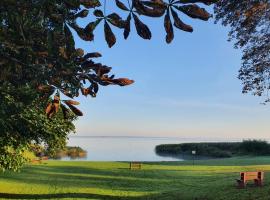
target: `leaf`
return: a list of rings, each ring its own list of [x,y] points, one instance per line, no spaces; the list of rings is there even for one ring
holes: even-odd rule
[[[103,19],[97,19],[96,21],[92,22],[91,22],[88,24],[87,25],[84,29],[84,33],[92,37],[92,41],[94,39],[94,35],[93,32],[97,26],[101,21]]]
[[[85,7],[89,9],[89,8],[93,8],[101,6],[100,2],[98,1],[100,0],[78,0],[80,1],[80,5],[81,4]]]
[[[83,116],[83,114],[79,109],[74,106],[70,104],[67,104],[67,105],[72,111],[72,112],[78,116]]]
[[[151,32],[147,26],[139,20],[139,18],[134,14],[132,14],[133,18],[134,18],[136,30],[138,35],[144,39],[151,39]]]
[[[45,112],[48,118],[51,118],[55,112],[55,107],[53,103],[51,102],[49,103],[48,104],[46,108]]]
[[[119,78],[117,79],[113,79],[112,81],[113,83],[118,85],[121,86],[126,86],[134,83],[136,81],[125,78]]]
[[[98,9],[96,10],[95,10],[93,14],[97,17],[104,17],[104,15],[102,11]]]
[[[118,0],[115,0],[117,7],[123,10],[128,11],[130,10],[120,1]]]
[[[130,31],[130,24],[131,18],[131,14],[129,14],[126,20],[125,26],[124,29],[124,34],[123,32],[124,36],[124,39],[127,39],[129,35]]]
[[[52,105],[52,109],[51,110],[47,115],[48,118],[51,118],[56,112],[55,111],[55,107],[56,106]]]
[[[104,23],[104,29],[105,39],[110,49],[116,42],[116,38],[109,25],[106,20]]]
[[[107,18],[110,23],[115,26],[119,28],[124,28],[125,26],[125,22],[117,13],[113,13],[109,15],[108,14]]]
[[[172,9],[171,8],[171,12],[174,19],[174,26],[181,30],[189,32],[193,32],[193,28],[189,25],[188,25],[181,21],[176,12]]]
[[[73,17],[77,18],[79,17],[83,18],[87,17],[87,16],[89,12],[88,10],[84,9],[79,12],[80,13],[74,14],[76,15]]]
[[[72,100],[63,100],[64,103],[68,105],[79,105],[80,103],[76,101]]]
[[[54,110],[55,108],[55,113],[57,113],[59,109],[60,103],[60,98],[59,94],[56,94],[54,97],[53,104]]]
[[[78,26],[77,24],[73,23],[71,24],[69,24],[76,32],[81,39],[85,41],[91,41],[95,38],[94,37],[92,30],[91,32],[85,30],[85,27],[84,29]]]
[[[196,18],[207,21],[211,16],[204,8],[201,8],[195,4],[191,4],[191,5],[178,6],[174,6],[175,8],[189,16],[193,18]]]
[[[84,55],[84,59],[95,58],[103,56],[99,53],[97,52],[91,52],[93,53],[88,53]]]
[[[51,112],[52,108],[52,103],[51,102],[49,103],[48,104],[45,110],[45,113],[48,114]]]
[[[148,7],[144,5],[141,1],[142,0],[133,0],[134,7],[135,7],[137,12],[139,13],[137,14],[153,17],[160,17],[165,13],[166,9],[166,5],[164,3],[164,6],[161,6],[161,2],[157,2],[159,3],[155,5],[157,6]],[[152,2],[152,5],[156,4],[154,3],[156,2]]]
[[[210,5],[214,3],[216,3],[220,0],[181,0],[174,2],[174,4],[178,3],[182,4],[189,3],[202,3],[206,5]]]
[[[155,9],[156,8],[160,9],[164,9],[166,10],[168,5],[161,0],[154,0],[152,1],[142,1],[140,2],[144,5]]]
[[[167,34],[166,35],[166,42],[169,43],[173,40],[174,36],[173,28],[170,17],[169,13],[169,9],[168,9],[164,18],[164,26]]]

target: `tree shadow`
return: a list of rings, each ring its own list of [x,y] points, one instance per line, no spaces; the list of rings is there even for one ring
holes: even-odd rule
[[[4,174],[0,175],[0,179],[5,179],[11,181],[25,183],[29,184],[44,185],[49,185],[55,187],[64,188],[68,187],[81,188],[92,188],[113,189],[125,192],[152,192],[158,189],[162,189],[162,183],[167,181],[156,176],[156,178],[151,175],[147,175],[142,171],[131,172],[130,170],[120,170],[116,169],[115,171],[103,169],[99,169],[87,167],[67,166],[47,166],[35,165],[23,169],[21,173],[12,173]]]
[[[126,197],[107,195],[96,194],[86,193],[67,193],[49,194],[18,194],[4,193],[0,193],[0,198],[11,199],[51,199],[74,198],[79,199],[81,198],[92,199],[109,200],[107,199],[114,200],[123,200],[128,198],[129,199],[134,200],[139,198],[140,200],[140,197],[131,197],[133,196]]]

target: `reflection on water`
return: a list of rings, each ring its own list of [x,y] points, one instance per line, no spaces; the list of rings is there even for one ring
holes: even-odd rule
[[[161,144],[172,144],[192,142],[221,141],[225,141],[223,140],[188,139],[178,138],[154,137],[122,137],[92,136],[84,137],[80,136],[70,137],[68,144],[70,146],[78,146],[82,148],[87,151],[87,157],[75,159],[76,160],[104,161],[181,161],[189,158],[181,157],[171,157],[167,155],[160,156],[155,153],[155,146]],[[69,160],[71,159],[66,157],[62,160]]]

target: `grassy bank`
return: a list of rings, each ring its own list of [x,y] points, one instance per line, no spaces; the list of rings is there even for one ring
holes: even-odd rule
[[[270,157],[243,157],[239,158],[235,158],[208,160],[195,161],[195,166],[192,165],[192,161],[178,162],[169,162],[143,163],[143,170],[133,171],[128,170],[128,163],[122,162],[75,162],[53,161],[44,162],[43,164],[29,165],[23,169],[21,173],[17,173],[9,172],[0,174],[0,199],[87,199],[160,199],[164,200],[181,199],[213,200],[217,199],[240,200],[269,199],[270,195]],[[266,185],[262,188],[254,188],[251,183],[246,189],[239,190],[235,188],[235,179],[239,177],[239,171],[245,171],[264,170],[266,173]]]

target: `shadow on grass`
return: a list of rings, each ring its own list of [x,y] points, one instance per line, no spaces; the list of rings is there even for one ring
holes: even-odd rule
[[[4,193],[0,193],[0,198],[11,199],[53,199],[58,198],[56,199],[67,198],[74,198],[79,199],[81,198],[92,199],[109,200],[107,199],[113,200],[132,199],[130,200],[136,199],[140,199],[140,197],[123,197],[117,196],[105,195],[86,193],[68,193],[50,194],[18,194]]]
[[[48,185],[52,187],[63,188],[71,187],[78,188],[98,188],[108,190],[112,189],[122,191],[126,193],[131,192],[150,192],[162,190],[164,186],[168,184],[167,176],[163,177],[160,175],[154,177],[152,173],[148,174],[143,171],[117,170],[111,170],[97,169],[88,167],[66,166],[36,166],[30,166],[22,170],[21,173],[14,173],[0,174],[0,179],[11,181],[37,185],[37,187],[42,187],[42,185]]]

